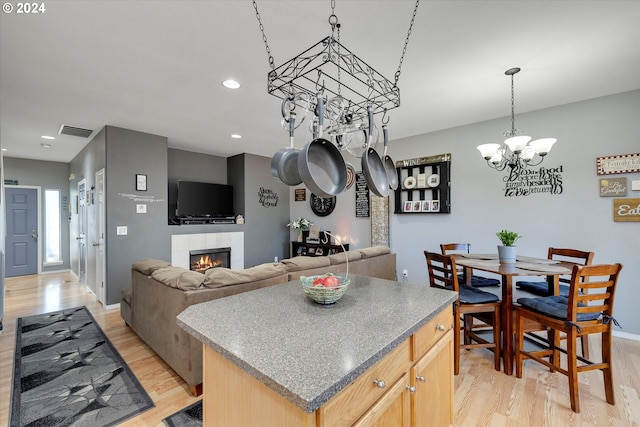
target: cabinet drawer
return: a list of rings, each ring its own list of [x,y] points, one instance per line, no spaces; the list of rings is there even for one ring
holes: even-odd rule
[[[329,427],[350,426],[382,396],[410,367],[410,347],[409,340],[405,340],[401,344],[331,399],[318,410],[318,426]],[[381,388],[374,383],[375,379],[385,382],[385,387]]]
[[[442,311],[415,333],[411,336],[412,344],[412,360],[416,361],[422,357],[447,331],[453,327],[453,314],[452,307],[448,306]]]

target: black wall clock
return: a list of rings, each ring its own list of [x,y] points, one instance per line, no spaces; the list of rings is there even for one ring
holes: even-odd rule
[[[313,212],[315,214],[318,216],[326,216],[330,215],[333,211],[335,207],[336,203],[336,196],[325,198],[319,197],[312,193],[310,199],[310,205]]]

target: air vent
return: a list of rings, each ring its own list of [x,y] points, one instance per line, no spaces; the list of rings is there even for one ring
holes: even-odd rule
[[[93,130],[76,127],[63,124],[60,129],[59,134],[64,135],[68,135],[80,137],[87,138],[93,133]]]

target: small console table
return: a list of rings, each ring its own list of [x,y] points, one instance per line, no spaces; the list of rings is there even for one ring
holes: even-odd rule
[[[290,256],[293,257],[298,255],[315,256],[325,256],[330,255],[344,251],[341,245],[321,244],[300,242],[296,241],[291,241],[291,252]],[[349,251],[349,243],[343,244],[344,250]]]

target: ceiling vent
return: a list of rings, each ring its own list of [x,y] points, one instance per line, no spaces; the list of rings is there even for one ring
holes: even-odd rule
[[[67,135],[80,137],[87,138],[93,133],[93,130],[76,127],[63,124],[60,129],[59,134],[63,135]]]

